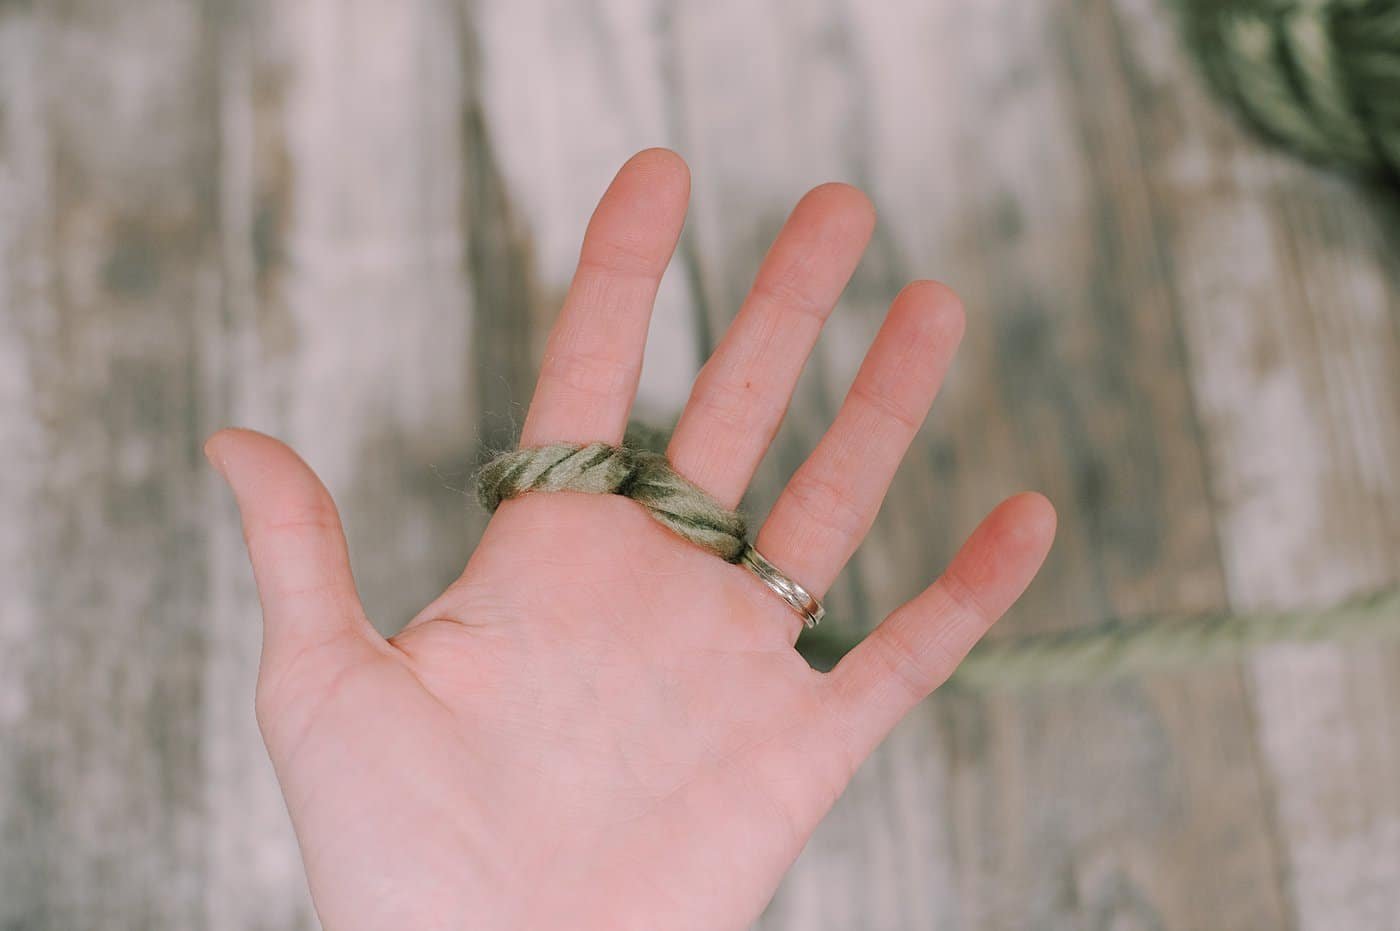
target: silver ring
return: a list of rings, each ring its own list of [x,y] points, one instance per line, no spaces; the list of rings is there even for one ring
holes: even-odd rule
[[[825,615],[825,609],[819,600],[799,584],[784,574],[751,545],[746,545],[739,562],[757,577],[799,614],[808,628],[815,627]]]

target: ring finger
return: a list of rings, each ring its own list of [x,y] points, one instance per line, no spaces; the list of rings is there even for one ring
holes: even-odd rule
[[[805,362],[824,323],[853,272],[873,230],[874,211],[864,194],[845,184],[825,184],[809,192],[794,209],[761,266],[750,293],[713,354],[700,373],[671,440],[667,455],[677,470],[729,507],[736,506],[779,426]]]
[[[760,530],[755,546],[772,562],[815,595],[821,598],[864,538],[878,512],[896,470],[922,422],[950,364],[964,329],[964,316],[957,296],[936,282],[915,282],[898,294],[833,423],[811,454],[793,475]],[[793,639],[800,630],[800,620],[794,614]]]

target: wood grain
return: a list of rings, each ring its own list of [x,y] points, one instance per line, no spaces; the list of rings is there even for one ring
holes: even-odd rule
[[[465,271],[471,248],[461,211],[465,200],[462,118],[466,106],[460,24],[450,5],[429,1],[389,4],[306,2],[248,3],[223,23],[224,243],[228,279],[224,312],[206,335],[219,365],[211,374],[209,428],[237,422],[287,439],[318,471],[339,503],[347,528],[356,578],[369,614],[384,631],[394,631],[454,577],[466,560],[468,527],[479,518],[462,497],[472,450],[472,309]],[[209,607],[220,647],[208,655],[206,677],[220,685],[203,722],[210,809],[204,920],[208,928],[296,927],[312,921],[284,811],[249,712],[260,633],[235,516],[221,495],[221,513],[211,530],[211,565],[224,584]]]
[[[5,36],[3,164],[7,190],[5,284],[6,351],[20,357],[5,394],[21,430],[13,519],[23,553],[16,606],[4,625],[22,644],[6,658],[5,689],[22,710],[13,745],[7,739],[0,807],[6,836],[0,919],[7,927],[190,927],[199,923],[205,797],[200,755],[208,568],[202,559],[203,473],[193,426],[199,421],[199,357],[196,321],[218,301],[218,250],[214,174],[217,134],[210,107],[214,82],[199,8],[163,0],[140,0],[117,8],[98,2],[0,6],[0,32]]]
[[[760,515],[827,424],[892,296],[908,278],[940,277],[963,293],[971,320],[964,351],[869,540],[829,598],[832,622],[862,631],[929,582],[980,516],[1004,495],[1030,486],[1048,491],[1061,509],[1061,538],[1043,577],[994,636],[1072,627],[1116,615],[1324,603],[1400,576],[1400,210],[1374,192],[1278,155],[1239,129],[1202,88],[1157,0],[885,0],[606,0],[588,5],[534,0],[275,0],[0,3],[0,441],[16,461],[0,494],[0,929],[314,928],[294,840],[250,712],[259,641],[256,603],[231,502],[198,455],[205,434],[235,422],[289,439],[325,479],[343,510],[360,588],[378,626],[392,631],[457,573],[484,521],[460,496],[481,453],[512,441],[590,209],[617,165],[637,148],[669,144],[693,165],[692,215],[654,314],[638,412],[656,424],[672,421],[792,202],[809,186],[838,178],[866,188],[882,213],[877,238],[832,321],[746,504]],[[1400,652],[1321,647],[1270,650],[1247,664],[1100,686],[993,698],[945,692],[918,710],[861,771],[760,920],[761,928],[1389,928],[1400,908]]]
[[[1158,196],[1178,207],[1162,217],[1161,230],[1174,258],[1182,321],[1218,512],[1218,531],[1230,602],[1241,607],[1323,604],[1390,583],[1400,574],[1400,491],[1392,465],[1400,454],[1399,266],[1386,192],[1368,191],[1259,149],[1234,128],[1181,72],[1151,49],[1152,7],[1127,1],[1123,16],[1138,52],[1138,68],[1128,75],[1145,134],[1152,139],[1144,174]],[[1400,653],[1394,648],[1270,647],[1250,667],[1252,701],[1297,927],[1309,929],[1393,927],[1400,910],[1400,779]]]
[[[862,566],[897,566],[864,591],[877,610],[888,609],[945,560],[951,546],[997,498],[1023,487],[1045,488],[1062,508],[1060,540],[1048,571],[1002,632],[1073,625],[1095,616],[1198,607],[1220,595],[1198,444],[1146,193],[1136,183],[1128,109],[1111,96],[1120,76],[1107,15],[1080,16],[1080,6],[982,4],[921,14],[913,6],[892,19],[848,9],[874,107],[868,122],[893,129],[864,158],[878,203],[908,229],[899,205],[917,201],[934,216],[923,235],[887,241],[886,280],[932,273],[962,290],[970,309],[969,337],[956,373],[901,484],[865,552]],[[941,743],[948,789],[923,815],[931,825],[950,824],[959,925],[971,927],[1056,927],[1119,923],[1178,927],[1275,925],[1283,908],[1252,754],[1248,705],[1236,670],[1195,679],[1023,699],[936,698],[937,724],[924,732]],[[976,87],[976,94],[937,96],[937,111],[917,131],[932,87]],[[880,927],[918,927],[915,914],[888,918]],[[927,545],[929,526],[940,527],[942,552]],[[1208,864],[1183,852],[1212,849]],[[918,822],[907,808],[896,832]]]

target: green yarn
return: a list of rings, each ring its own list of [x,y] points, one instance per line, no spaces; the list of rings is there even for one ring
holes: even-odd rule
[[[1391,588],[1318,609],[1181,617],[1158,617],[1105,623],[1057,633],[1035,634],[986,640],[973,649],[949,681],[955,686],[977,691],[1016,690],[1107,681],[1135,675],[1245,659],[1254,649],[1274,645],[1328,642],[1332,643],[1400,641],[1400,588]],[[857,643],[857,639],[829,627],[811,631],[800,645],[813,664],[828,668]]]
[[[684,538],[732,563],[739,561],[746,543],[747,525],[741,513],[723,507],[707,493],[678,474],[662,454],[645,449],[594,443],[585,445],[559,444],[515,450],[498,455],[483,466],[477,477],[478,500],[486,510],[493,512],[503,500],[536,491],[566,491],[621,495],[637,501],[658,521]]]
[[[977,690],[1001,690],[1084,683],[1207,663],[1240,659],[1257,647],[1286,643],[1400,639],[1400,587],[1324,608],[1311,610],[1114,621],[1069,631],[990,640],[977,646],[958,668],[951,682],[960,687]],[[504,452],[487,462],[477,476],[478,500],[490,512],[503,501],[530,492],[568,491],[626,496],[638,502],[657,520],[682,537],[731,563],[738,562],[746,545],[747,527],[742,515],[719,504],[704,491],[675,472],[663,454],[649,449],[595,443],[550,445]],[[797,646],[816,666],[831,666],[860,639],[829,626],[804,633]],[[653,432],[649,439],[659,449],[664,434]],[[629,443],[642,443],[640,436],[629,433]]]
[[[1395,0],[1177,0],[1184,30],[1209,82],[1261,131],[1307,157],[1330,164],[1400,178],[1400,3]]]

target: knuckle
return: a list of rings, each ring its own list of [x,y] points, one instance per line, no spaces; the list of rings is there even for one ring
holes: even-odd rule
[[[802,282],[795,273],[766,275],[755,282],[752,291],[753,296],[761,300],[775,305],[784,311],[821,322],[825,321],[831,310],[829,302],[814,294]]]
[[[339,532],[339,518],[334,506],[327,495],[319,495],[299,506],[263,523],[251,523],[245,526],[244,537],[250,550],[259,547],[269,539],[280,538],[301,542],[322,538]]]
[[[897,684],[908,704],[917,703],[927,696],[937,684],[939,669],[943,667],[936,647],[932,655],[925,649],[916,646],[909,641],[898,624],[892,624],[872,640],[876,646],[875,657],[889,678]]]
[[[608,357],[572,352],[547,356],[542,365],[539,377],[542,382],[551,383],[591,400],[611,400],[629,393],[639,374],[637,364]]]
[[[760,430],[771,419],[760,399],[762,394],[749,384],[745,384],[702,372],[701,378],[697,379],[693,402],[709,421],[723,427],[754,431]]]
[[[874,412],[877,416],[898,426],[908,433],[916,433],[922,425],[923,417],[919,411],[910,409],[909,405],[903,404],[887,393],[858,384],[851,388],[851,398]]]
[[[620,238],[590,242],[578,262],[579,272],[587,274],[597,274],[607,277],[652,279],[658,275],[658,261],[654,249],[646,242]]]
[[[847,489],[836,482],[809,469],[804,468],[795,473],[784,491],[789,500],[801,510],[806,519],[826,530],[847,538],[863,534],[871,519],[866,509],[852,499]]]
[[[955,612],[965,621],[971,621],[978,629],[985,629],[996,619],[982,602],[974,589],[954,570],[950,569],[936,582],[941,593]]]

